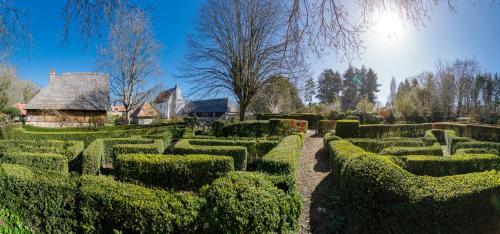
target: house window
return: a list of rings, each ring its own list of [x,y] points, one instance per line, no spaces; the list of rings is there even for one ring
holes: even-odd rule
[[[215,112],[215,117],[218,117],[216,118],[220,117],[226,113],[224,112]]]

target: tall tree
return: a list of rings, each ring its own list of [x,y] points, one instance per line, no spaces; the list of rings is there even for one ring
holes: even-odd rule
[[[197,84],[203,84],[196,87],[193,91],[208,94],[229,91],[235,98],[239,105],[239,114],[241,122],[245,120],[245,113],[253,98],[264,85],[268,84],[273,76],[280,76],[293,78],[301,68],[295,56],[287,56],[287,43],[286,32],[287,18],[283,1],[267,0],[208,0],[201,8],[200,16],[197,23],[196,32],[189,39],[190,50],[185,64],[187,68],[183,76]]]
[[[390,91],[386,106],[392,107],[394,104],[394,102],[397,90],[397,84],[395,78],[396,77],[392,77],[391,79],[390,86]]]
[[[100,65],[110,73],[111,89],[115,99],[125,107],[125,116],[129,119],[130,112],[138,107],[147,99],[151,92],[147,85],[152,76],[156,75],[158,71],[158,54],[160,47],[154,37],[148,15],[144,11],[134,8],[124,8],[118,12],[109,33],[106,47],[101,48],[99,52],[101,57]]]
[[[11,82],[15,76],[15,70],[10,66],[4,65],[0,65],[0,110],[3,110],[6,106],[9,100],[8,92],[9,86],[10,88]]]
[[[280,76],[276,76],[272,78],[271,82],[265,85],[255,96],[249,108],[258,113],[269,112],[274,113],[287,112],[285,113],[295,112],[304,107],[299,95],[298,90],[295,85],[285,78]]]
[[[31,32],[28,17],[28,11],[14,6],[13,1],[7,0],[0,0],[0,63],[4,62],[11,54],[19,42],[24,43],[31,43]]]
[[[339,96],[342,89],[342,80],[341,76],[339,72],[334,72],[330,69],[325,69],[318,78],[318,84],[316,97],[319,99],[320,103],[334,103],[338,96]]]
[[[316,85],[314,80],[311,76],[306,82],[304,86],[304,97],[305,103],[309,106],[311,106],[313,102],[313,99],[316,94]]]
[[[380,84],[377,83],[377,75],[370,67],[366,73],[365,73],[363,69],[361,71],[362,80],[360,86],[360,91],[359,91],[361,100],[362,99],[366,99],[365,98],[370,102],[374,104],[376,100],[376,93],[380,91],[379,90]]]
[[[349,65],[348,69],[344,73],[342,82],[343,86],[341,101],[342,110],[346,111],[347,110],[354,110],[356,106],[358,98],[358,82],[356,79],[356,74],[355,70],[356,69]]]

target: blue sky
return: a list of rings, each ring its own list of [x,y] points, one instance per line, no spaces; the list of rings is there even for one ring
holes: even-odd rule
[[[474,5],[469,1],[459,1],[455,12],[450,12],[447,6],[439,6],[431,15],[431,19],[425,22],[425,27],[418,29],[404,25],[396,32],[396,36],[389,40],[377,28],[363,35],[366,48],[359,59],[352,61],[353,66],[365,65],[374,69],[382,85],[377,98],[384,104],[389,91],[389,83],[392,75],[399,81],[423,71],[434,70],[436,62],[440,59],[447,61],[467,57],[476,58],[480,63],[483,70],[491,72],[500,71],[500,26],[499,5],[493,5],[488,1]],[[20,78],[33,80],[36,84],[43,86],[47,83],[50,66],[54,68],[57,73],[83,71],[96,71],[96,45],[94,41],[84,50],[77,34],[73,34],[68,45],[61,45],[61,33],[63,22],[61,11],[66,1],[46,1],[26,0],[15,4],[29,10],[34,41],[32,50],[21,49],[12,57],[11,62],[17,67]],[[160,59],[162,75],[155,79],[167,87],[179,84],[186,94],[193,85],[175,77],[179,72],[181,63],[187,51],[186,36],[193,31],[193,23],[202,0],[176,1],[146,0],[140,2],[153,7],[152,21],[157,39],[163,46]],[[349,64],[338,61],[333,53],[318,60],[311,60],[311,71],[315,78],[326,68],[343,71]]]

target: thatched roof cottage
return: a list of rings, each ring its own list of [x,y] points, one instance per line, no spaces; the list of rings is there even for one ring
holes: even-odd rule
[[[106,118],[106,113],[110,106],[109,85],[108,77],[106,74],[85,72],[73,73],[63,73],[57,76],[51,68],[48,85],[41,90],[26,106],[28,117],[28,123],[36,126],[53,127],[88,126],[90,125],[103,124]]]

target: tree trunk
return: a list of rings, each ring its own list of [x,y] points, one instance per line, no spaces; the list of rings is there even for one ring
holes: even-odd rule
[[[241,121],[245,121],[246,106],[242,105],[240,105],[239,114],[239,120]]]

